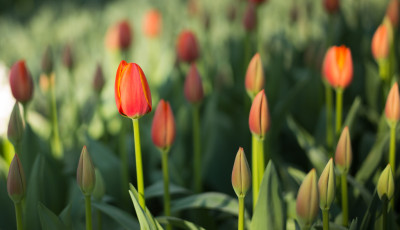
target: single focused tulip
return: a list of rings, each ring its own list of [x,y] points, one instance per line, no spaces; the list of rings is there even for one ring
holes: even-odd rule
[[[7,191],[9,196],[13,202],[17,203],[21,201],[24,197],[26,192],[26,183],[24,171],[21,163],[17,154],[15,154],[13,160],[12,160],[10,165],[9,170],[7,181]]]
[[[84,146],[81,153],[77,170],[77,182],[82,192],[85,196],[91,195],[95,187],[96,181],[95,170],[90,156],[87,150],[86,146]]]
[[[100,94],[104,86],[105,82],[105,81],[101,65],[99,64],[98,63],[96,70],[93,80],[93,87],[96,93]]]
[[[251,60],[247,69],[247,70],[245,78],[245,87],[247,92],[250,96],[252,99],[259,92],[263,89],[264,85],[264,74],[261,60],[260,56],[257,52]]]
[[[192,63],[189,71],[186,77],[186,79],[184,85],[184,94],[187,100],[191,103],[198,103],[202,101],[204,97],[204,95],[202,83],[200,75],[195,64],[196,63]]]
[[[267,99],[264,90],[261,90],[255,97],[252,103],[249,116],[249,128],[252,134],[257,135],[262,140],[268,130],[270,125],[270,120]]]
[[[195,36],[191,31],[185,30],[179,34],[176,46],[177,54],[178,57],[180,61],[186,62],[190,63],[196,60],[199,56],[199,51],[198,44],[197,40]]]
[[[34,88],[33,81],[29,72],[27,68],[26,67],[25,62],[24,60],[20,60],[15,63],[12,67],[10,71],[10,85],[12,93],[15,99],[23,104],[26,103],[32,99]]]
[[[335,164],[342,173],[346,173],[349,171],[352,161],[352,150],[350,136],[348,127],[346,126],[343,130],[339,139],[336,150],[335,155]]]
[[[11,143],[16,147],[16,145],[22,141],[24,130],[24,123],[21,114],[18,102],[16,102],[13,108],[8,125],[7,136]]]
[[[387,59],[389,54],[389,49],[391,40],[389,34],[389,30],[387,24],[381,24],[377,29],[372,39],[371,48],[372,53],[374,57],[376,60]]]
[[[331,158],[328,162],[321,175],[318,182],[318,187],[320,199],[320,209],[325,210],[329,209],[334,200],[335,196],[335,188],[336,190],[335,181],[335,175],[333,163],[333,159]]]
[[[397,29],[398,25],[399,17],[399,6],[400,8],[399,0],[391,0],[387,6],[386,13],[386,17],[388,17],[393,27],[393,28]]]
[[[162,26],[162,19],[161,14],[156,10],[154,9],[149,11],[145,14],[142,28],[143,30],[144,35],[145,35],[148,37],[153,38],[159,36]]]
[[[73,54],[71,44],[67,44],[64,48],[62,56],[63,58],[63,64],[66,68],[71,69],[73,68],[74,64]]]
[[[390,200],[393,198],[395,185],[394,184],[394,180],[392,170],[390,164],[388,164],[384,170],[382,172],[378,180],[377,188],[377,192],[381,200],[385,198],[384,197],[388,200]]]
[[[101,200],[105,193],[105,185],[104,180],[102,176],[100,171],[96,168],[95,171],[95,181],[96,181],[92,196],[97,200]]]
[[[392,87],[389,93],[386,101],[385,112],[386,118],[391,122],[398,122],[400,118],[400,99],[399,90],[397,82],[392,86]]]
[[[139,65],[135,63],[128,63],[123,60],[120,64],[117,71],[116,75],[115,86],[115,96],[116,104],[120,114],[127,117],[134,119],[139,118],[148,113],[152,110],[152,103],[151,94],[145,75]]]
[[[257,18],[255,5],[253,3],[249,3],[246,9],[242,22],[244,27],[247,32],[252,31],[256,28],[257,22]]]
[[[339,0],[323,0],[323,4],[324,8],[325,9],[327,13],[332,14],[336,13],[339,9]]]
[[[117,23],[108,29],[106,36],[106,46],[111,50],[126,50],[130,47],[132,38],[133,36],[133,31],[128,21],[124,20]]]
[[[43,55],[41,64],[42,70],[43,73],[49,76],[52,73],[53,69],[53,57],[50,46],[49,45],[46,49],[44,54]]]
[[[176,131],[175,122],[174,116],[169,102],[162,100],[161,99],[156,109],[155,114],[153,120],[151,132],[153,142],[158,148],[165,149],[169,148],[172,144],[175,138]]]
[[[233,167],[231,179],[233,188],[238,197],[244,197],[249,189],[251,185],[251,172],[244,152],[242,147],[240,147],[237,153]]]
[[[296,202],[296,209],[297,215],[301,223],[305,226],[311,226],[317,215],[319,210],[319,196],[317,184],[317,176],[314,168],[306,175],[298,191]]]
[[[351,83],[353,76],[353,69],[352,58],[350,49],[343,45],[339,47],[335,46],[329,48],[325,56],[323,64],[323,74],[332,87],[344,89]]]

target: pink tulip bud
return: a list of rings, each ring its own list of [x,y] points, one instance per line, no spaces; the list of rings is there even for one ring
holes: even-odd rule
[[[249,118],[249,127],[252,134],[257,135],[262,140],[268,130],[270,125],[270,121],[268,108],[268,104],[266,96],[264,90],[261,90],[255,97],[252,104],[250,111]]]
[[[336,150],[335,157],[335,163],[337,167],[342,173],[346,173],[349,171],[352,161],[352,150],[350,136],[348,127],[346,126],[343,130],[339,139]]]
[[[389,93],[386,101],[385,112],[386,118],[391,122],[398,122],[400,118],[400,99],[398,86],[397,81],[392,87]]]
[[[196,61],[199,56],[199,50],[197,40],[195,36],[191,31],[185,30],[179,34],[176,46],[177,55],[180,61],[186,62],[190,63]]]
[[[351,53],[350,49],[343,45],[339,47],[335,46],[329,48],[325,56],[323,64],[323,74],[332,87],[344,89],[351,83],[353,76],[353,66]]]
[[[95,187],[96,181],[95,171],[94,166],[91,159],[86,147],[87,146],[84,146],[81,153],[77,170],[77,182],[82,192],[85,196],[90,195],[91,195]]]
[[[16,102],[13,108],[8,125],[7,136],[10,141],[14,146],[15,147],[22,141],[24,130],[24,123],[21,114],[18,102]]]
[[[372,39],[371,48],[372,53],[375,59],[378,60],[382,59],[386,59],[388,58],[390,42],[389,35],[389,31],[386,24],[381,24],[377,29]]]
[[[246,31],[248,32],[254,30],[257,24],[257,18],[255,6],[253,3],[249,3],[246,9],[243,20],[243,25]]]
[[[165,149],[170,147],[174,141],[176,132],[174,116],[169,102],[163,101],[165,100],[160,100],[154,115],[151,132],[153,142],[158,148]]]
[[[317,215],[319,210],[319,196],[317,184],[317,176],[314,168],[306,175],[298,191],[296,202],[296,211],[300,222],[305,226],[310,227]]]
[[[12,67],[10,73],[10,85],[12,93],[15,99],[23,104],[31,100],[31,99],[33,95],[34,87],[32,79],[26,67],[25,62],[24,60],[20,60],[15,63]]]
[[[232,185],[238,197],[244,197],[249,189],[251,185],[251,172],[244,152],[242,147],[240,147],[237,153],[234,164],[232,172],[232,178],[231,176]]]
[[[261,60],[260,56],[257,52],[251,60],[247,69],[246,75],[245,78],[245,87],[247,91],[247,92],[252,99],[255,95],[263,89],[264,85],[264,74]]]
[[[184,85],[184,94],[187,100],[191,103],[198,103],[202,101],[204,97],[204,95],[202,83],[200,75],[195,64],[196,63],[192,63],[189,71],[186,77],[186,79]]]
[[[26,184],[24,171],[21,163],[17,154],[15,154],[13,160],[12,160],[10,165],[9,170],[7,181],[7,191],[9,196],[14,203],[22,202],[20,201],[25,197],[26,189]]]

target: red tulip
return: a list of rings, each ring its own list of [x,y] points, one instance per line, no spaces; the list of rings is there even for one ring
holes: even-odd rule
[[[173,113],[170,104],[164,100],[160,100],[160,101],[156,109],[155,114],[153,120],[151,132],[152,136],[153,143],[159,148],[164,149],[169,148],[172,144],[175,138],[176,130],[175,125],[175,121]]]
[[[391,0],[387,6],[386,15],[389,19],[394,29],[398,27],[399,15],[399,9],[400,3],[399,5],[399,0]]]
[[[123,60],[120,64],[117,71],[116,75],[115,86],[115,98],[117,107],[121,115],[131,118],[136,119],[148,113],[152,110],[152,106],[151,93],[145,76],[140,66],[135,63],[128,63]]]
[[[191,31],[185,30],[179,34],[177,43],[176,47],[177,53],[179,60],[186,62],[190,62],[189,63],[194,61],[199,57],[199,53],[197,41],[195,36]]]
[[[143,28],[143,33],[148,37],[152,38],[153,37],[157,37],[160,33],[162,26],[162,19],[161,14],[156,10],[154,9],[147,12],[144,18],[143,25],[142,30]]]
[[[17,154],[15,154],[13,159],[11,162],[7,179],[7,191],[9,196],[13,201],[14,202],[19,202],[24,198],[26,191],[26,183],[24,171],[22,167],[22,165]]]
[[[323,74],[332,87],[336,88],[340,88],[344,89],[351,83],[353,75],[353,69],[352,58],[350,49],[343,45],[339,47],[335,46],[328,49],[324,59],[323,66]]]
[[[106,45],[109,49],[114,50],[126,50],[130,47],[133,34],[133,32],[129,23],[127,20],[125,20],[119,22],[108,29],[106,36]]]
[[[396,82],[392,87],[387,98],[385,109],[385,113],[386,117],[389,121],[395,122],[399,121],[400,117],[400,97],[399,92],[398,85]]]
[[[262,139],[267,131],[268,131],[270,124],[268,106],[267,99],[264,90],[262,90],[256,95],[254,99],[250,110],[249,119],[249,126],[251,133],[260,137]]]
[[[10,73],[10,85],[12,93],[15,99],[23,104],[27,102],[31,99],[33,95],[34,87],[32,79],[25,65],[25,61],[24,60],[20,60],[15,63],[12,67]]]
[[[247,69],[247,70],[245,78],[245,87],[248,93],[252,98],[259,92],[263,89],[264,85],[264,74],[261,60],[260,56],[257,52],[251,60]]]
[[[376,60],[383,59],[387,59],[388,57],[389,52],[390,40],[389,31],[386,24],[381,24],[377,29],[372,39],[371,47],[372,53],[374,57]]]
[[[243,21],[243,25],[246,31],[250,31],[254,30],[257,24],[257,18],[255,6],[253,3],[249,3],[246,9],[244,17],[242,23]]]
[[[100,65],[101,64],[98,64],[96,70],[93,80],[93,87],[96,92],[99,93],[101,92],[104,86],[105,82],[105,81],[102,69]]]
[[[186,77],[186,79],[184,85],[184,93],[187,100],[192,103],[196,103],[201,102],[204,97],[204,95],[202,83],[200,75],[195,64],[193,63],[192,63],[189,71]]]
[[[323,5],[327,13],[332,14],[336,13],[339,9],[339,0],[323,0]]]

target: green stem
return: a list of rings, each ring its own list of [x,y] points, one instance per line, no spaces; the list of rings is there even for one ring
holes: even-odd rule
[[[342,115],[343,93],[343,89],[339,88],[337,88],[336,91],[336,136],[338,137],[340,134],[342,123]]]
[[[138,119],[133,119],[134,138],[135,144],[135,152],[136,162],[137,182],[139,198],[139,203],[143,210],[145,210],[144,186],[143,174],[142,159],[139,128],[139,123]]]
[[[85,201],[86,217],[86,230],[92,230],[92,224],[91,207],[91,197],[90,195],[86,195],[85,197]]]
[[[323,230],[329,230],[329,209],[324,209],[322,210],[323,218]]]
[[[347,180],[347,172],[343,172],[341,176],[342,190],[342,214],[343,226],[347,227],[348,225],[348,197]]]
[[[15,208],[16,220],[17,226],[17,230],[21,230],[23,229],[22,214],[22,202],[16,202],[18,203],[14,203]]]
[[[382,230],[386,230],[387,228],[387,213],[388,205],[388,201],[385,197],[383,200],[382,211]]]
[[[396,143],[396,129],[397,121],[396,123],[392,123],[390,126],[390,149],[389,162],[391,166],[392,171],[394,174],[395,170],[395,161]]]
[[[171,215],[170,208],[170,200],[169,183],[168,164],[168,150],[162,150],[161,154],[162,156],[162,167],[164,183],[164,208],[165,216],[169,216]],[[172,229],[170,224],[167,224],[167,230],[171,230]]]
[[[27,122],[27,117],[28,103],[24,103],[22,104],[23,106],[23,114],[25,125]]]
[[[55,91],[55,84],[50,84],[51,90],[50,88],[51,94],[51,101],[52,121],[52,143],[51,141],[52,151],[55,158],[60,158],[63,156],[63,152],[59,135],[59,130],[57,114],[56,96]]]
[[[102,229],[102,220],[101,211],[99,210],[97,210],[97,229],[100,230]]]
[[[240,196],[238,197],[239,203],[239,208],[238,225],[238,230],[244,230],[244,196]]]
[[[329,149],[333,147],[333,137],[332,116],[333,104],[332,89],[328,83],[326,82],[324,82],[326,99],[326,142]]]
[[[257,152],[258,174],[258,188],[262,187],[261,186],[261,183],[263,178],[265,167],[264,150],[264,140],[259,138],[256,138],[257,148],[256,147]]]
[[[194,159],[193,165],[194,163],[194,174],[195,192],[200,193],[202,189],[202,184],[201,173],[202,175],[201,168],[201,162],[200,139],[200,129],[199,112],[199,108],[197,105],[193,105],[193,140],[194,156],[193,161]]]
[[[259,188],[258,183],[259,179],[258,178],[258,172],[257,153],[257,137],[254,135],[252,135],[252,176],[253,194],[253,212],[255,209],[258,197]]]

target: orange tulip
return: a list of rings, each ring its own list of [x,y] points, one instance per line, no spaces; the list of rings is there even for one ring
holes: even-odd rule
[[[142,30],[143,28],[143,32],[146,36],[151,38],[156,37],[159,35],[162,27],[162,19],[161,14],[156,10],[154,9],[147,12],[144,17],[143,25]]]
[[[386,59],[388,58],[390,42],[389,35],[389,31],[386,24],[381,24],[377,29],[372,39],[371,48],[372,53],[375,59],[378,60],[382,59]]]
[[[248,93],[252,98],[259,92],[263,89],[264,85],[264,74],[261,60],[260,56],[257,52],[251,60],[247,69],[247,70],[245,78],[245,87]]]
[[[192,103],[196,103],[201,102],[204,97],[204,95],[202,83],[200,75],[195,64],[193,63],[192,63],[189,71],[186,77],[186,79],[184,85],[184,94],[187,100]]]
[[[332,14],[336,13],[339,9],[339,0],[323,0],[323,5],[327,13]]]
[[[385,109],[385,113],[386,117],[389,121],[395,122],[399,121],[400,117],[400,99],[398,85],[396,82],[392,87],[387,98]]]
[[[343,45],[339,47],[335,46],[328,49],[324,59],[323,66],[323,74],[332,87],[344,89],[351,83],[353,75],[353,69],[352,58],[350,49]]]
[[[175,121],[173,113],[170,104],[164,100],[160,100],[154,115],[151,132],[153,142],[157,147],[162,149],[169,148],[172,144],[175,138],[176,130],[175,125]]]
[[[11,162],[7,179],[7,191],[9,196],[13,201],[17,203],[21,201],[24,197],[26,192],[26,183],[24,171],[22,167],[22,165],[17,154],[15,154],[13,159]]]
[[[268,105],[266,96],[264,90],[262,90],[256,95],[254,99],[250,110],[249,119],[249,126],[251,133],[263,138],[266,132],[268,131],[270,123],[269,116]]]
[[[12,93],[15,99],[23,104],[31,100],[31,99],[33,95],[34,87],[32,79],[26,67],[25,62],[24,60],[20,60],[15,63],[12,67],[10,73],[10,85]]]
[[[115,98],[117,107],[121,115],[131,118],[136,119],[148,113],[152,110],[152,106],[151,93],[145,76],[140,66],[135,63],[128,63],[123,60],[120,64],[117,71],[116,75],[115,86]]]
[[[250,31],[254,30],[257,24],[257,18],[255,6],[254,4],[250,2],[247,7],[245,13],[244,17],[242,22],[244,27],[246,31]]]
[[[185,30],[179,34],[177,43],[176,45],[177,55],[180,61],[187,62],[192,62],[196,60],[199,56],[199,52],[198,47],[197,40],[195,36],[191,31]]]
[[[387,6],[386,13],[386,15],[389,19],[394,28],[396,28],[398,27],[399,15],[399,9],[400,3],[399,5],[399,0],[391,0]]]
[[[109,49],[114,50],[126,50],[130,47],[133,34],[133,32],[129,23],[127,20],[123,20],[114,25],[108,29],[106,36],[106,45]]]

